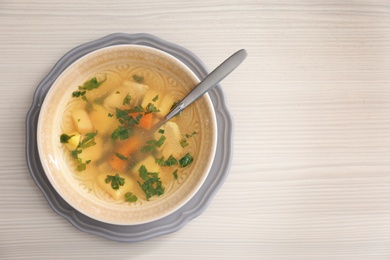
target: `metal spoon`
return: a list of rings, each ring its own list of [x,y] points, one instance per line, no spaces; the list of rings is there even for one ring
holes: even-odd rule
[[[242,63],[242,61],[246,58],[247,54],[245,50],[241,49],[232,55],[222,63],[216,68],[208,75],[183,99],[157,124],[160,126],[175,116],[192,103],[198,99],[206,93],[210,89],[216,85]]]

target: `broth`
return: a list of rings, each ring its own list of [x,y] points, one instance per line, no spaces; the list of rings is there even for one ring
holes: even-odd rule
[[[153,133],[149,133],[155,124],[168,113],[175,104],[179,100],[185,95],[185,88],[172,76],[156,68],[146,67],[141,64],[121,64],[93,75],[73,92],[62,119],[61,126],[62,134],[59,139],[65,152],[67,164],[76,179],[80,180],[80,185],[89,192],[93,192],[101,199],[115,203],[129,202],[131,204],[153,200],[164,194],[168,193],[175,185],[180,185],[191,171],[194,162],[197,158],[197,147],[200,141],[199,133],[200,129],[196,114],[193,108],[189,107],[178,116],[165,124]]]

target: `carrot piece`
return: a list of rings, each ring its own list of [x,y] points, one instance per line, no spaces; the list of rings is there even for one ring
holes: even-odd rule
[[[152,125],[152,121],[153,117],[152,113],[147,113],[139,112],[141,113],[134,112],[136,113],[129,113],[129,116],[133,116],[131,117],[135,118],[140,114],[142,114],[142,116],[138,125],[137,126],[147,129],[150,129]]]
[[[136,151],[140,148],[141,144],[139,140],[134,137],[132,137],[124,141],[124,142],[116,152],[116,154],[112,155],[109,160],[111,167],[120,172],[122,172],[127,164],[127,160],[122,158],[122,159],[117,156],[117,154],[119,154],[127,158],[128,158]]]

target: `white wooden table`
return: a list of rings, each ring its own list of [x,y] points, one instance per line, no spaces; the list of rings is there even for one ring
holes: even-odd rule
[[[0,0],[0,259],[308,259],[390,259],[390,1],[258,1],[254,0],[142,1],[117,0],[109,1],[76,0],[58,1]],[[249,55],[246,61],[222,83],[230,109],[235,119],[234,161],[227,180],[205,212],[177,232],[135,244],[118,243],[81,232],[57,214],[53,212],[29,174],[25,159],[25,116],[31,104],[35,88],[61,56],[73,47],[115,32],[134,33],[143,32],[152,34],[191,50],[211,69],[236,50],[246,48]]]

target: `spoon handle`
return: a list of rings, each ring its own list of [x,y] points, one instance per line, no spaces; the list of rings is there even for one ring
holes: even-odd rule
[[[164,121],[166,121],[170,119],[176,115],[190,104],[195,101],[208,91],[209,89],[213,87],[217,84],[235,69],[246,57],[246,52],[243,48],[232,55],[222,63],[216,68],[197,85],[184,99],[167,114]]]

